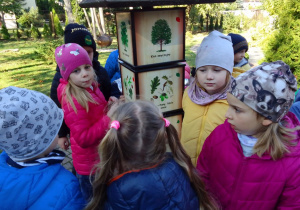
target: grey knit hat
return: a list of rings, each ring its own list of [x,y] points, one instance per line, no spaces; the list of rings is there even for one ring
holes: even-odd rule
[[[251,69],[244,73],[239,75],[236,80],[232,82],[229,92],[238,99],[266,118],[274,122],[278,122],[289,110],[294,100],[295,95],[294,95],[297,88],[297,82],[295,77],[291,71],[288,65],[281,61],[274,62],[268,63],[263,63],[260,65]]]
[[[213,31],[206,37],[205,37],[197,50],[196,61],[195,60],[196,66],[196,70],[200,67],[209,65],[218,66],[225,69],[231,73],[232,73],[234,64],[234,52],[233,47],[230,36],[227,36],[222,33],[218,31]]]
[[[43,153],[51,144],[55,138],[59,130],[63,120],[63,111],[57,107],[57,105],[47,96],[39,92],[22,88],[20,88],[11,86],[0,90],[0,148],[4,150],[13,161],[21,161],[33,158]]]

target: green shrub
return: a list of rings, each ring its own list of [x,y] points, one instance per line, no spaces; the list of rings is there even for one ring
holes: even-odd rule
[[[52,10],[53,14],[53,18],[54,26],[56,33],[58,36],[62,36],[64,35],[64,31],[60,23],[59,17],[58,16],[54,10]]]
[[[35,53],[37,56],[39,58],[47,62],[47,64],[51,64],[51,63],[55,62],[55,58],[54,55],[55,49],[59,46],[63,44],[63,38],[58,38],[60,39],[49,40],[46,44],[42,44],[38,46],[37,51],[36,49]]]
[[[34,26],[32,26],[31,29],[31,36],[35,39],[41,38],[41,34],[38,29],[39,28],[37,28]]]
[[[52,34],[50,29],[48,25],[48,24],[45,23],[44,25],[43,32],[43,36],[44,38],[48,38],[52,37]]]
[[[10,39],[10,35],[8,31],[8,30],[4,24],[2,26],[1,32],[3,39]]]
[[[265,61],[269,62],[279,60],[286,62],[290,67],[293,73],[300,79],[300,60],[299,56],[300,48],[300,2],[297,0],[287,0],[279,3],[280,3],[273,11],[277,18],[276,26],[278,29],[274,30],[274,32],[269,35],[265,41],[265,46],[264,50],[265,56]]]
[[[27,38],[31,38],[31,34],[29,30],[27,29],[24,30],[24,34],[25,34]]]
[[[18,29],[14,32],[14,36],[16,39],[20,39],[22,35],[21,34],[19,30]]]
[[[232,13],[226,13],[224,16],[224,18],[222,22],[221,20],[223,31],[223,33],[227,34],[228,33],[240,33],[240,16],[236,16]]]
[[[37,7],[35,10],[33,7],[32,7],[29,12],[27,12],[23,11],[23,13],[17,21],[22,27],[26,27],[28,28],[32,26],[38,27],[42,26],[43,22],[43,18],[42,20],[41,15],[39,15]]]

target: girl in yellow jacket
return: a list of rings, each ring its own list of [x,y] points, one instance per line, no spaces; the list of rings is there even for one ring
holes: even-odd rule
[[[228,108],[228,104],[226,100],[226,94],[233,78],[231,74],[233,70],[234,60],[234,53],[231,38],[217,31],[213,31],[206,37],[203,40],[197,51],[196,62],[196,70],[195,77],[191,79],[189,87],[185,90],[182,103],[184,114],[181,136],[181,141],[184,148],[191,158],[194,165],[196,165],[198,157],[201,151],[204,141],[208,136],[218,125],[223,123],[225,119],[225,114]]]

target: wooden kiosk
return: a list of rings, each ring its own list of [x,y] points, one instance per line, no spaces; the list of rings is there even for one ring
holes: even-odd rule
[[[234,2],[236,0],[176,0],[172,1],[168,0],[143,0],[139,1],[127,0],[83,0],[80,4],[81,7],[130,7],[142,6],[144,9],[135,10],[121,11],[116,13],[116,18],[119,53],[119,59],[121,74],[123,94],[127,101],[133,101],[139,99],[148,100],[154,102],[177,130],[180,135],[183,116],[182,103],[182,97],[184,89],[185,45],[185,7],[158,9],[152,9],[152,6],[163,5],[180,5],[206,3]]]

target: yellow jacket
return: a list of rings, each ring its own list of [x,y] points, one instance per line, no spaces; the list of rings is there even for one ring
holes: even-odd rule
[[[233,69],[232,76],[235,78],[242,73],[243,73],[249,70],[250,68],[251,70],[251,65],[250,67],[249,63],[245,64],[244,66],[240,67],[234,67]]]
[[[191,101],[189,97],[187,92],[188,88],[186,88],[183,98],[182,104],[184,112],[184,117],[182,125],[181,138],[181,142],[188,155],[191,157],[192,162],[196,167],[197,159],[202,149],[205,140],[216,127],[221,124],[225,121],[225,115],[228,108],[228,104],[226,99],[213,101],[212,103],[205,105],[198,105]]]

